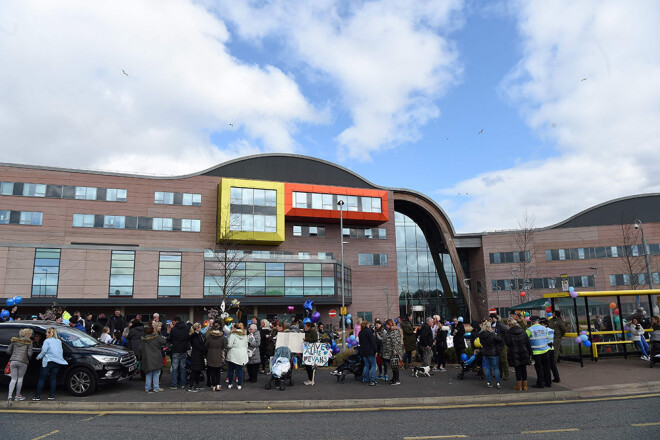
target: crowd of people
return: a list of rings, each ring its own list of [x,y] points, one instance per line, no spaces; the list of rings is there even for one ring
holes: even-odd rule
[[[354,336],[360,342],[356,349],[364,364],[362,381],[372,386],[378,386],[380,381],[400,385],[399,369],[420,368],[442,373],[447,371],[448,350],[452,348],[457,359],[464,365],[479,356],[486,378],[486,386],[501,388],[501,380],[508,380],[510,367],[514,369],[516,381],[513,390],[528,390],[527,367],[533,364],[537,379],[533,387],[544,388],[561,381],[557,365],[563,337],[568,329],[558,309],[550,319],[533,316],[528,319],[514,312],[505,320],[495,313],[483,320],[472,322],[468,328],[472,357],[466,363],[466,327],[461,317],[454,317],[450,323],[437,315],[428,318],[416,329],[410,315],[383,322],[359,320]],[[228,324],[210,319],[203,324],[186,322],[177,316],[163,323],[156,312],[145,322],[139,314],[128,322],[117,308],[109,318],[100,313],[95,321],[92,315],[83,316],[77,311],[72,315],[60,310],[52,318],[91,335],[103,343],[123,346],[132,351],[137,357],[147,393],[161,392],[160,375],[170,359],[171,373],[170,390],[187,389],[190,393],[203,390],[202,372],[206,371],[206,386],[213,392],[222,390],[222,369],[227,368],[226,388],[242,389],[244,367],[249,382],[257,383],[259,374],[267,374],[270,359],[274,354],[278,332],[304,332],[303,340],[312,343],[336,337],[325,331],[323,324],[306,321],[303,326],[294,316],[289,323],[278,319],[273,322],[253,316],[245,329],[243,322]],[[18,337],[12,338],[7,352],[10,357],[11,379],[9,387],[8,404],[15,400],[25,400],[21,393],[23,378],[35,346],[41,349],[37,358],[43,362],[34,400],[39,401],[47,378],[50,377],[50,400],[54,399],[57,372],[60,366],[67,364],[62,355],[62,343],[57,337],[57,329],[49,327],[44,342],[28,329],[22,329]],[[631,336],[640,349],[643,358],[648,358],[648,344],[643,336],[644,328],[635,317],[630,323]],[[313,367],[305,366],[308,378],[304,385],[313,385]],[[660,330],[660,319],[653,316],[653,330]]]

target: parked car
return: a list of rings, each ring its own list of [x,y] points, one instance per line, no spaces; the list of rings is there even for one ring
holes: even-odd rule
[[[130,377],[138,371],[136,355],[120,346],[109,345],[101,343],[85,333],[60,323],[48,321],[15,321],[0,323],[0,365],[5,365],[8,361],[7,349],[12,337],[17,337],[21,329],[28,328],[33,330],[33,340],[38,339],[45,340],[46,329],[53,327],[57,330],[58,338],[62,341],[64,357],[68,364],[60,368],[58,374],[58,383],[63,384],[68,392],[75,396],[85,396],[93,393],[98,385],[111,384]],[[41,361],[35,358],[40,351],[40,344],[36,343],[34,347],[34,353],[27,370],[24,382],[30,384],[36,384],[40,374]],[[0,383],[8,383],[11,378],[1,375]]]

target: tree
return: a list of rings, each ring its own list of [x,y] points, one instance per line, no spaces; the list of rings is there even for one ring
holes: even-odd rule
[[[513,289],[519,293],[525,290],[526,296],[523,301],[531,299],[534,288],[534,279],[537,275],[535,260],[535,231],[534,226],[535,218],[525,210],[522,217],[517,219],[519,228],[514,237],[515,245],[515,250],[513,256],[514,267],[511,271],[514,281]]]
[[[229,296],[235,296],[239,293],[240,288],[245,286],[247,277],[245,267],[247,255],[241,248],[236,238],[237,227],[231,227],[231,217],[228,212],[222,212],[216,236],[215,245],[205,251],[205,278],[209,277],[220,291],[218,295],[208,295],[215,299],[215,303],[205,309],[209,317],[214,320],[219,317],[223,319],[227,317],[231,311],[236,311],[236,320],[241,319],[240,301],[235,298],[229,303]],[[205,281],[205,289],[211,289]],[[211,293],[205,291],[205,296]]]
[[[637,290],[643,285],[649,284],[646,278],[646,268],[644,256],[645,251],[641,243],[641,235],[640,231],[634,228],[634,222],[631,220],[626,220],[622,219],[621,226],[621,232],[622,246],[617,246],[617,252],[620,258],[620,268],[623,278],[623,283],[630,286],[631,290]]]

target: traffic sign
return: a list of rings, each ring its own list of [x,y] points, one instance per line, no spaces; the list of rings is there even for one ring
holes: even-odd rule
[[[347,308],[345,307],[341,307],[340,310],[340,314],[343,315],[347,315]]]
[[[332,309],[329,312],[329,316],[330,318],[334,318],[338,315],[337,314],[336,310]]]
[[[562,274],[560,275],[561,279],[562,289],[563,292],[568,292],[569,290],[568,274]]]

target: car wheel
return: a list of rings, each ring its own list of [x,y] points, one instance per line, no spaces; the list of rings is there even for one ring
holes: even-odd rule
[[[80,368],[75,368],[67,375],[66,382],[66,390],[71,394],[78,397],[87,396],[95,391],[97,379],[95,374],[86,368],[78,367]]]

